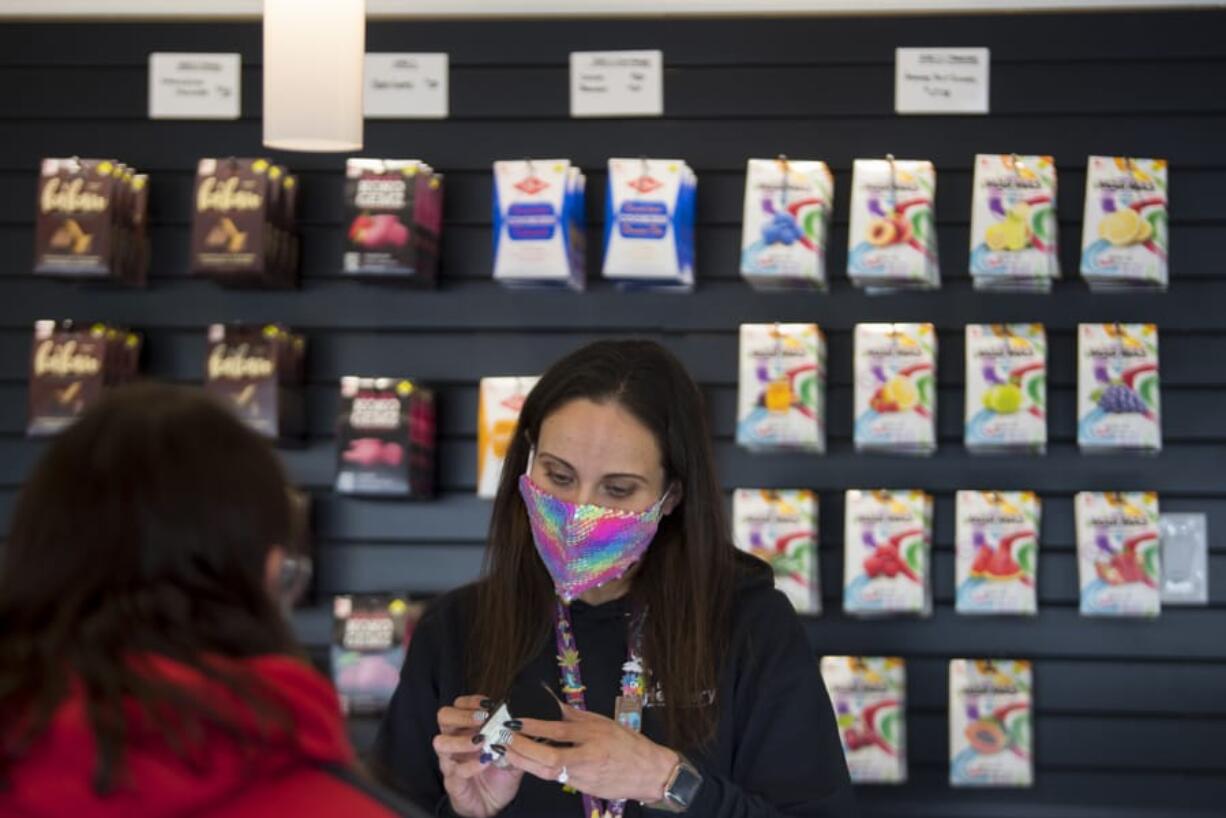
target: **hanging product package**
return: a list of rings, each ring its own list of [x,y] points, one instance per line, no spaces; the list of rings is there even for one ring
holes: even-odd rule
[[[950,725],[950,785],[957,787],[1028,787],[1034,784],[1032,670],[1030,661],[953,659],[950,663],[949,715]]]
[[[1047,450],[1047,342],[1043,324],[971,324],[966,327],[965,419],[964,444],[972,453],[1004,453],[1025,452],[1041,454]]]
[[[417,623],[425,610],[425,603],[400,594],[349,594],[333,597],[333,637],[330,654],[333,683],[340,699],[342,710],[346,715],[377,715],[385,711],[399,682],[409,643]]]
[[[518,377],[485,377],[481,378],[478,399],[477,442],[478,455],[477,470],[477,496],[492,500],[496,495],[502,478],[503,464],[517,426],[520,412],[529,393],[539,380],[539,376]]]
[[[821,614],[821,600],[818,570],[818,529],[819,507],[817,494],[808,490],[737,489],[733,496],[733,526],[734,542],[738,548],[759,558],[771,565],[775,576],[775,587],[786,595],[800,614]]]
[[[910,614],[928,616],[932,611],[930,571],[932,516],[932,496],[920,491],[876,490],[847,490],[845,502],[844,564],[844,613],[856,615]]]
[[[976,156],[971,228],[970,271],[976,289],[1030,292],[1049,292],[1053,281],[1061,276],[1057,249],[1056,170],[1051,156],[981,154]]]
[[[526,160],[494,162],[493,223],[494,279],[510,286],[562,286],[582,291],[586,277],[585,176],[579,168],[566,159]]]
[[[123,328],[102,323],[80,324],[70,321],[39,320],[35,324],[31,356],[28,398],[27,434],[31,437],[54,435],[71,425],[108,389],[134,380],[137,376],[142,343],[141,335]]]
[[[682,292],[692,290],[694,283],[694,233],[697,178],[688,165],[680,159],[616,158],[609,160],[606,204],[603,276],[629,288],[645,287]]]
[[[904,659],[891,657],[823,656],[820,662],[821,674],[832,704],[850,778],[854,784],[900,784],[907,782],[906,717],[906,675]]]
[[[1040,523],[1040,501],[1032,491],[979,491],[961,490],[956,494],[956,611],[961,614],[1006,614],[1033,615],[1037,613],[1036,587]]]
[[[1168,283],[1169,228],[1168,220],[1167,165],[1164,159],[1091,156],[1088,163],[1081,261],[1081,274],[1093,290],[1106,291],[1146,289],[1166,290]]]
[[[349,158],[346,163],[346,179],[344,189],[344,210],[346,241],[342,267],[345,274],[381,281],[394,281],[431,286],[437,278],[442,223],[443,177],[421,160]]]
[[[1082,615],[1094,616],[1157,617],[1161,611],[1161,544],[1158,495],[1153,492],[1079,492],[1075,498],[1075,512],[1080,590],[1080,611]]]
[[[1158,344],[1158,332],[1155,324],[1080,324],[1078,339],[1078,444],[1083,452],[1129,452],[1158,453],[1162,447]]]
[[[827,289],[826,255],[830,216],[833,205],[833,176],[823,161],[779,159],[749,159],[747,168],[740,272],[753,288],[763,290],[808,288]]]
[[[277,323],[262,326],[214,324],[208,328],[205,363],[205,389],[231,408],[244,423],[266,438],[285,443],[299,442],[305,432],[305,408],[303,395],[305,343],[304,337]]]
[[[738,408],[736,442],[751,451],[799,451],[821,453],[825,451],[825,382],[826,348],[824,335],[816,324],[745,324],[740,326],[739,339]]]
[[[932,162],[918,160],[856,159],[853,165],[848,260],[848,275],[853,284],[872,292],[939,288],[940,282],[934,214],[936,176]]]
[[[409,379],[365,378],[348,376],[341,379],[341,408],[338,420],[336,489],[339,493],[372,496],[394,496],[418,499],[432,497],[434,493],[436,426],[434,392]]]
[[[854,367],[855,393],[854,445],[857,451],[872,451],[919,455],[929,455],[936,451],[936,369],[937,339],[933,325],[928,323],[858,324],[855,329]]]

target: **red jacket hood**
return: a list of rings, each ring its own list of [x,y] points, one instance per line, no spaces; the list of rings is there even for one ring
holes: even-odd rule
[[[229,689],[189,667],[157,656],[149,659],[151,671],[216,708],[235,717],[246,736],[245,740],[210,731],[187,762],[177,755],[156,727],[149,725],[134,705],[128,712],[129,741],[123,757],[123,771],[112,793],[100,797],[91,786],[97,767],[96,745],[88,722],[79,684],[61,705],[48,728],[29,753],[9,770],[7,786],[0,789],[0,817],[45,818],[52,816],[87,816],[91,818],[171,818],[225,803],[255,781],[303,765],[350,764],[355,760],[335,693],[328,681],[302,662],[285,656],[264,656],[233,663],[258,678],[293,719],[292,733],[283,732],[273,742],[260,738],[262,717],[238,700]]]

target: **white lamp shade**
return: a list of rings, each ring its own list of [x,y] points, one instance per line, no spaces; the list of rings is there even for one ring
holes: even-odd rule
[[[360,150],[363,143],[363,72],[365,45],[365,0],[264,0],[263,31],[263,142],[266,147],[296,151],[335,152]]]

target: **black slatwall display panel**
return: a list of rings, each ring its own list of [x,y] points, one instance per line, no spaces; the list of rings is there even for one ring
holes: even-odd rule
[[[0,533],[25,475],[44,445],[23,438],[30,330],[34,319],[57,317],[114,320],[146,331],[148,374],[185,383],[201,380],[204,326],[213,321],[283,321],[309,336],[309,442],[283,456],[295,480],[314,494],[318,576],[314,600],[296,616],[300,635],[318,656],[326,651],[331,593],[405,588],[433,593],[467,581],[478,572],[489,504],[474,498],[476,383],[482,375],[531,374],[590,339],[636,335],[658,339],[681,357],[709,395],[718,463],[724,486],[811,487],[822,491],[821,564],[826,615],[806,622],[815,653],[899,654],[908,658],[910,783],[860,790],[866,816],[1207,816],[1226,812],[1226,300],[1226,12],[1134,14],[731,20],[371,23],[367,42],[371,51],[447,51],[451,57],[451,119],[438,122],[368,122],[365,156],[421,157],[448,174],[442,285],[433,293],[387,289],[340,279],[342,156],[281,155],[303,180],[304,285],[299,292],[233,292],[186,278],[192,175],[198,156],[260,155],[260,33],[257,23],[0,25]],[[699,175],[698,288],[692,295],[624,294],[596,281],[585,294],[506,291],[490,280],[490,163],[529,155],[572,157],[589,172],[589,216],[601,222],[607,157],[617,155],[683,156]],[[1080,489],[1157,489],[1164,510],[1209,512],[1211,601],[1207,608],[1169,609],[1154,623],[1079,618],[1071,494]],[[114,291],[37,280],[30,275],[36,170],[41,156],[114,156],[152,174],[153,268],[147,291]],[[440,498],[416,504],[341,498],[332,493],[337,378],[344,374],[408,375],[430,381],[441,390]],[[1011,151],[1054,154],[1059,165],[1063,280],[1049,296],[974,293],[966,271],[973,154]],[[945,284],[940,293],[868,297],[849,287],[844,272],[851,160],[886,153],[933,160],[938,170],[937,218]],[[837,176],[829,294],[755,294],[737,278],[744,162],[778,154],[828,160]],[[750,456],[733,445],[738,324],[775,321],[817,321],[830,337],[830,455]],[[1092,295],[1076,276],[1086,158],[1090,154],[1169,157],[1173,285],[1167,295]],[[934,616],[928,620],[855,621],[840,614],[842,489],[880,486],[928,489],[936,494]],[[966,322],[1034,321],[1050,329],[1051,447],[1047,457],[971,458],[961,446],[962,328]],[[933,321],[939,330],[940,452],[931,460],[859,455],[851,447],[851,330],[857,321]],[[1035,659],[1037,782],[1025,791],[954,791],[947,786],[947,660],[965,655]],[[1079,455],[1075,443],[1075,326],[1082,321],[1153,321],[1160,324],[1165,450],[1157,458]],[[958,617],[952,609],[953,492],[960,488],[1038,489],[1045,501],[1038,618],[1026,621]],[[993,55],[991,116],[898,117],[893,114],[893,48],[906,45],[989,46]],[[579,122],[568,118],[567,54],[572,49],[663,48],[666,118]],[[151,122],[146,119],[146,56],[151,51],[240,51],[243,56],[243,118],[234,122]]]

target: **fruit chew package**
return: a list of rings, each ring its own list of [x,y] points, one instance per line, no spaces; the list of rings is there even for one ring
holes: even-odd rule
[[[1051,156],[981,154],[976,156],[971,230],[970,271],[976,289],[1033,292],[1049,292],[1052,281],[1060,276],[1057,246],[1056,170]]]
[[[258,433],[270,439],[287,443],[300,440],[305,431],[305,414],[303,393],[305,340],[278,323],[263,326],[214,324],[208,328],[205,364],[205,389],[233,409],[241,420]]]
[[[442,222],[443,177],[421,160],[349,158],[346,163],[345,204],[346,247],[343,259],[343,273],[379,280],[434,285],[437,276]]]
[[[936,366],[937,340],[933,325],[928,323],[898,324],[858,324],[855,329],[854,356],[855,399],[854,444],[857,451],[877,451],[919,455],[932,454],[936,449]]]
[[[101,323],[80,324],[70,321],[39,320],[35,324],[31,354],[28,400],[27,435],[33,437],[53,435],[68,427],[96,401],[106,389],[129,382],[137,377],[142,340],[140,335],[122,328]]]
[[[971,324],[966,327],[965,419],[964,440],[967,449],[974,453],[1045,452],[1047,443],[1046,381],[1047,353],[1046,333],[1042,324]]]
[[[740,327],[739,348],[738,408],[736,442],[751,451],[801,451],[819,453],[825,452],[825,379],[826,353],[825,336],[816,324],[745,324]]]
[[[376,715],[385,711],[397,686],[413,632],[425,609],[425,603],[411,600],[408,595],[396,594],[337,595],[333,601],[333,639],[331,647],[332,678],[341,702],[342,711],[347,715]]]
[[[878,490],[874,491],[848,490],[845,501],[844,583],[844,612],[856,615],[916,614],[928,617],[932,611],[932,598],[929,572],[931,545],[932,497],[921,491]]]
[[[1032,670],[1030,661],[953,659],[950,663],[949,717],[950,721],[950,785],[957,787],[1030,787],[1033,783],[1033,735]]]
[[[132,286],[143,286],[146,281],[149,256],[147,229],[148,177],[113,159],[48,158],[41,161],[36,216],[34,274],[76,280],[115,282]]]
[[[1040,500],[1032,491],[976,491],[962,490],[956,494],[956,611],[961,614],[1004,614],[1033,615],[1037,613],[1036,585],[1040,524]]]
[[[849,238],[848,275],[854,285],[866,288],[870,293],[904,289],[936,289],[940,283],[934,215],[936,175],[931,161],[888,159],[855,159],[853,166]]]
[[[1158,495],[1152,492],[1080,492],[1075,497],[1075,514],[1080,584],[1080,612],[1088,616],[1118,616],[1157,617],[1161,610],[1161,546]]]
[[[344,494],[414,498],[428,498],[434,495],[436,428],[434,392],[408,379],[346,377],[341,378],[341,407],[338,420],[336,491]]]
[[[1078,443],[1083,453],[1126,451],[1156,454],[1162,447],[1158,344],[1158,332],[1155,324],[1080,324],[1078,338]]]
[[[825,289],[827,285],[826,253],[830,216],[833,206],[833,176],[823,161],[779,159],[750,159],[747,166],[740,273],[750,285],[761,290],[807,288]]]
[[[850,777],[854,784],[901,784],[907,781],[906,722],[906,677],[904,659],[892,657],[823,656],[820,662],[821,675],[830,697]]]
[[[813,491],[805,490],[736,489],[733,496],[733,526],[734,542],[738,548],[759,558],[771,565],[775,576],[775,587],[786,595],[799,613],[821,614],[821,599],[818,572],[818,497]]]
[[[605,248],[602,275],[628,288],[646,287],[682,292],[692,290],[694,282],[694,230],[697,177],[684,161],[676,159],[615,158],[609,160],[605,223]]]
[[[577,165],[566,159],[540,159],[494,162],[493,225],[494,279],[509,286],[564,286],[576,290],[584,289],[586,279],[585,176]]]
[[[1165,290],[1168,284],[1169,229],[1168,224],[1167,162],[1161,159],[1091,156],[1088,163],[1081,261],[1081,274],[1092,289],[1106,291],[1145,289]]]
[[[501,479],[504,459],[516,429],[520,412],[529,393],[539,379],[539,375],[524,377],[486,377],[481,379],[478,400],[478,436],[477,495],[482,498],[492,499],[496,496]]]

